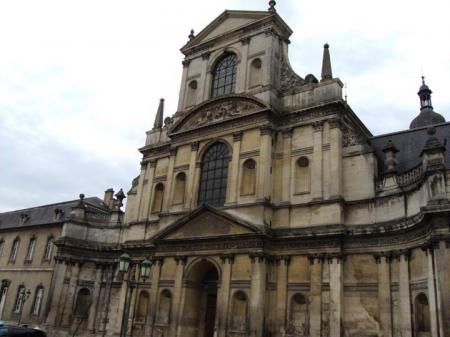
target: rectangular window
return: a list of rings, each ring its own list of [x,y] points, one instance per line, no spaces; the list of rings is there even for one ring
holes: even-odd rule
[[[16,300],[13,310],[14,313],[20,313],[22,309],[23,304],[25,295],[25,288],[24,286],[20,286],[18,289]]]
[[[47,242],[44,253],[44,255],[43,259],[46,260],[50,260],[51,258],[53,243],[53,238],[50,237]]]
[[[10,261],[15,261],[15,259],[16,259],[19,246],[19,240],[17,239],[13,241],[13,245],[12,245],[10,257]]]

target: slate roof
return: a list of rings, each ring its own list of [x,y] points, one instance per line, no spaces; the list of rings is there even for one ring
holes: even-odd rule
[[[412,129],[383,135],[375,136],[369,139],[378,159],[379,172],[382,173],[384,169],[384,154],[382,151],[390,139],[398,151],[396,157],[398,161],[398,172],[402,173],[411,169],[420,164],[422,160],[420,155],[429,137],[427,133],[428,126],[426,127]],[[435,136],[444,144],[445,144],[447,149],[445,153],[445,166],[450,169],[450,122],[442,123],[443,124],[434,125],[436,132]]]
[[[72,207],[76,206],[79,202],[79,199],[75,200],[57,203],[19,210],[1,213],[0,214],[0,230],[11,229],[16,229],[49,224],[58,224],[69,218]],[[84,198],[84,203],[86,207],[86,211],[90,213],[105,214],[109,214],[110,212],[109,208],[103,203],[103,200],[97,197]],[[63,212],[60,218],[55,216],[55,209],[59,209]],[[26,215],[27,219],[24,223],[22,220],[22,215]]]

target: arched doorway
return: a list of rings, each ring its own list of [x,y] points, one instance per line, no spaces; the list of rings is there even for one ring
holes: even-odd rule
[[[211,261],[204,259],[195,263],[187,272],[184,282],[185,291],[183,316],[181,323],[184,337],[213,337],[214,335],[216,318],[218,286],[220,278],[218,269]]]

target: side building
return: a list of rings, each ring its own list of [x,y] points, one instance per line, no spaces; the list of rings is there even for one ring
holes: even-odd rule
[[[82,208],[92,223],[96,223],[99,218],[103,224],[105,219],[111,218],[114,201],[112,189],[105,192],[105,201],[95,197],[52,204],[10,212],[0,213],[0,320],[42,326],[48,313],[49,308],[48,304],[51,300],[54,287],[54,274],[55,264],[60,262],[57,258],[57,249],[54,242],[67,234],[64,224],[76,214],[78,209]],[[76,262],[67,261],[75,269]]]

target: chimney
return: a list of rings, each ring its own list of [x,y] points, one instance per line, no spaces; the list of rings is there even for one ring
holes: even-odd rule
[[[103,200],[105,204],[108,208],[112,209],[113,205],[114,190],[111,188],[110,188],[106,190],[104,194],[104,200]]]

